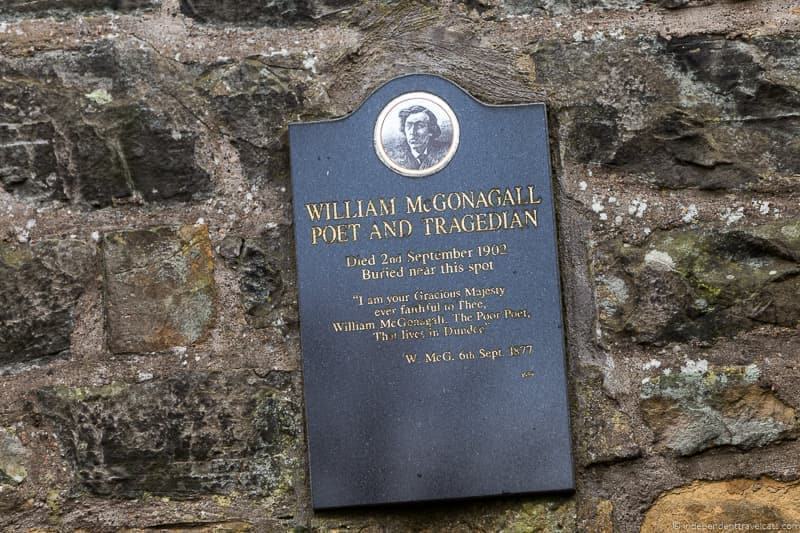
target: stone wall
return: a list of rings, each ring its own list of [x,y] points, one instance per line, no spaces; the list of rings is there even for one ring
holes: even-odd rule
[[[455,2],[300,0],[4,0],[0,6],[0,529],[7,531],[334,531],[667,531],[676,523],[800,524],[800,448],[797,417],[800,397],[800,9],[793,0],[474,0]],[[548,107],[558,206],[577,488],[573,496],[505,498],[465,503],[313,514],[306,471],[286,124],[344,115],[386,79],[409,72],[440,73],[488,103],[545,101]]]

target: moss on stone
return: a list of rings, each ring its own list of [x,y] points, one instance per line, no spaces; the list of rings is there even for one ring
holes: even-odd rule
[[[119,382],[113,382],[107,385],[92,387],[76,387],[56,386],[51,389],[53,393],[61,399],[67,401],[89,401],[107,398],[112,398],[125,393],[129,387],[127,384]]]
[[[28,247],[24,247],[12,245],[6,245],[0,244],[0,261],[6,266],[15,269],[19,269],[24,264],[32,259],[32,255],[30,250]]]
[[[506,521],[499,530],[509,533],[544,533],[571,532],[576,531],[576,512],[574,499],[551,499],[544,498],[523,503],[519,508],[509,511]]]

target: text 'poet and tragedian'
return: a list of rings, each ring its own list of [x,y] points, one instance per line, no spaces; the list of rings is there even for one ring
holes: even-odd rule
[[[397,197],[316,202],[303,204],[310,221],[320,224],[311,227],[310,239],[312,245],[325,244],[344,244],[362,239],[377,240],[410,237],[418,226],[424,236],[496,231],[534,229],[538,227],[538,217],[537,206],[543,201],[535,195],[534,185],[520,185],[511,187],[436,193],[430,196],[405,196],[401,202]]]

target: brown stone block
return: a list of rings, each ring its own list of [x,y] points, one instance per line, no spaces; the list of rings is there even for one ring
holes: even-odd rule
[[[645,533],[668,531],[717,531],[772,530],[778,531],[800,523],[800,485],[796,482],[785,483],[766,478],[758,480],[737,479],[715,482],[699,482],[667,492],[660,497],[647,513],[641,531]]]
[[[103,250],[105,282],[105,305],[108,329],[108,346],[113,353],[147,352],[165,350],[173,347],[189,345],[202,340],[212,323],[215,315],[214,303],[215,299],[214,266],[211,246],[206,225],[191,225],[178,228],[158,227],[141,230],[113,232],[105,235]]]

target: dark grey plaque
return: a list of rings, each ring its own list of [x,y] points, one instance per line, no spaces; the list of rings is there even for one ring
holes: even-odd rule
[[[312,498],[316,509],[574,489],[570,440],[554,208],[551,186],[545,106],[541,105],[486,106],[446,80],[425,74],[394,79],[373,93],[356,112],[343,119],[289,126],[299,281],[301,330]]]

